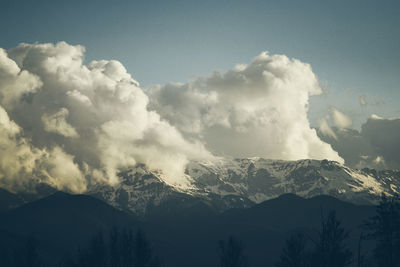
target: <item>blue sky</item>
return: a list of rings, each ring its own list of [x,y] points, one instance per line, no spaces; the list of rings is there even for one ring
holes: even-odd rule
[[[372,112],[386,118],[400,116],[398,101],[400,97],[399,83],[400,59],[400,18],[398,14],[400,5],[398,1],[248,1],[53,1],[30,1],[2,0],[0,6],[0,47],[11,48],[22,42],[55,42],[64,40],[72,44],[82,44],[87,48],[86,59],[116,59],[122,62],[135,79],[145,86],[157,83],[184,82],[195,76],[209,75],[213,70],[226,70],[238,63],[246,63],[263,51],[282,54],[310,63],[327,93],[312,99],[309,115],[312,123],[325,114],[330,105],[336,107],[352,117],[355,123],[354,127],[359,127]],[[364,94],[369,105],[361,106],[358,99]]]

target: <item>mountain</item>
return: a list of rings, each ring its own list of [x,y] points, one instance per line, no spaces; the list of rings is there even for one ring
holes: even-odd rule
[[[6,211],[20,206],[27,203],[46,197],[55,193],[57,190],[49,185],[44,183],[40,183],[35,186],[34,190],[30,191],[22,191],[15,193],[13,193],[5,189],[0,188],[0,212]]]
[[[244,196],[257,203],[269,199],[274,198],[286,193],[293,193],[307,198],[319,195],[330,195],[348,201],[356,203],[376,203],[382,193],[386,193],[390,195],[400,192],[400,171],[379,171],[367,169],[359,170],[352,169],[335,161],[321,160],[305,160],[293,161],[271,160],[259,158],[225,160],[211,164],[197,163],[190,163],[187,171],[197,187],[210,192],[221,195],[233,194]]]
[[[3,211],[5,211],[21,205],[24,203],[23,199],[19,196],[8,191],[0,188],[0,212]]]
[[[92,185],[85,194],[102,200],[120,210],[144,217],[156,213],[178,213],[191,207],[195,209],[202,207],[206,207],[216,213],[234,208],[247,208],[267,200],[278,197],[283,194],[292,193],[302,197],[309,198],[320,195],[328,195],[346,201],[358,204],[377,204],[382,193],[392,195],[400,193],[400,170],[353,169],[334,161],[322,160],[302,160],[294,161],[272,160],[260,158],[245,158],[243,159],[222,159],[210,162],[190,162],[187,166],[185,173],[188,182],[185,186],[168,184],[161,171],[147,169],[145,165],[139,164],[118,174],[120,181],[117,185],[100,184]],[[41,183],[36,189],[36,194],[23,192],[16,195],[0,189],[0,211],[26,203],[52,194],[57,190]]]
[[[329,196],[319,196],[307,199],[291,194],[285,194],[277,198],[265,201],[245,209],[234,209],[216,213],[214,208],[201,201],[192,206],[180,206],[180,211],[175,213],[154,212],[142,221],[107,204],[90,196],[74,195],[59,192],[50,196],[21,206],[0,214],[0,253],[7,249],[17,249],[23,246],[28,237],[33,236],[37,239],[38,254],[51,266],[57,266],[56,263],[66,255],[76,255],[78,247],[84,248],[91,237],[101,230],[107,235],[110,228],[117,227],[122,230],[126,227],[144,230],[156,254],[162,258],[166,266],[191,266],[195,267],[216,265],[218,261],[217,252],[218,240],[225,240],[232,234],[245,243],[245,253],[249,258],[250,266],[272,266],[278,259],[286,238],[293,232],[303,232],[312,237],[320,226],[322,216],[326,216],[330,210],[335,210],[346,229],[351,230],[348,245],[355,252],[360,231],[360,224],[375,213],[375,207],[351,204]],[[163,202],[163,208],[169,207],[168,202]],[[363,244],[363,249],[368,249],[367,244]]]
[[[166,183],[161,172],[149,170],[144,165],[140,164],[131,169],[123,171],[119,175],[121,183],[115,186],[104,185],[92,187],[87,194],[103,200],[117,208],[143,216],[156,211],[174,212],[191,207],[207,206],[218,212],[234,208],[246,208],[287,193],[293,193],[306,198],[322,195],[330,195],[339,199],[359,204],[376,204],[382,193],[393,195],[400,192],[400,170],[389,170],[379,171],[371,169],[352,169],[337,162],[325,160],[301,160],[295,161],[269,160],[261,158],[246,158],[244,159],[223,159],[211,162],[190,162],[187,167],[186,174],[189,184],[183,187]]]
[[[285,241],[292,232],[306,232],[308,245],[312,246],[312,241],[321,225],[321,217],[327,216],[330,211],[334,210],[345,228],[350,231],[348,246],[352,251],[356,251],[361,231],[365,230],[360,227],[366,219],[374,215],[375,211],[375,206],[358,205],[342,201],[330,196],[319,196],[306,199],[292,194],[285,194],[280,197],[265,201],[246,209],[233,209],[205,216],[204,213],[198,214],[192,212],[190,216],[186,216],[184,211],[180,214],[168,217],[164,216],[149,218],[144,227],[159,254],[165,261],[167,266],[215,266],[218,261],[217,254],[217,240],[226,240],[231,234],[243,241],[245,248],[245,253],[249,258],[250,266],[273,266],[278,259]],[[371,248],[371,244],[364,242],[363,246],[364,252]]]
[[[12,248],[17,249],[23,246],[27,238],[32,237],[38,240],[41,249],[45,257],[50,261],[57,260],[68,253],[72,253],[76,252],[77,246],[85,244],[96,232],[108,230],[115,226],[124,227],[132,227],[137,225],[137,220],[133,215],[125,213],[116,209],[104,202],[95,198],[84,195],[72,195],[61,192],[57,192],[49,196],[29,203],[16,208],[0,213],[0,250]]]
[[[138,164],[133,168],[119,173],[120,182],[117,186],[101,185],[93,186],[87,193],[87,194],[103,200],[115,207],[122,210],[131,212],[140,215],[144,215],[154,210],[159,210],[160,205],[167,203],[170,210],[174,211],[187,208],[196,205],[200,202],[213,208],[220,211],[234,207],[243,208],[253,206],[253,202],[239,194],[216,194],[197,186],[194,183],[188,187],[183,187],[171,185],[166,183],[161,172],[149,170],[144,164]]]
[[[162,172],[150,170],[141,164],[119,173],[121,183],[115,186],[97,185],[90,188],[86,195],[72,195],[61,192],[53,193],[54,189],[41,184],[39,194],[14,194],[0,189],[0,201],[3,208],[0,212],[0,252],[21,247],[29,236],[37,237],[40,254],[51,263],[55,263],[66,254],[73,254],[79,245],[85,245],[95,233],[101,230],[106,232],[113,227],[141,229],[146,232],[156,251],[164,260],[167,266],[212,266],[217,262],[217,241],[233,234],[244,241],[252,266],[272,266],[277,259],[286,238],[294,231],[301,231],[312,237],[320,225],[321,219],[330,210],[335,210],[346,228],[351,230],[349,245],[354,252],[361,231],[359,226],[376,211],[373,205],[382,193],[392,195],[399,192],[400,171],[378,171],[371,169],[355,170],[333,161],[304,160],[294,161],[268,160],[260,158],[251,158],[201,162],[192,162],[187,165],[186,173],[189,184],[180,187],[166,183]],[[369,244],[363,244],[364,249],[368,249]]]

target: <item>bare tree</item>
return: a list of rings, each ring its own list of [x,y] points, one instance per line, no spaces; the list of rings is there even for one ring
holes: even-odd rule
[[[226,242],[221,240],[219,242],[219,251],[218,249],[220,262],[219,265],[221,267],[248,267],[248,263],[247,258],[244,254],[244,246],[242,242],[232,236],[230,236]]]
[[[290,238],[286,241],[286,245],[283,249],[280,257],[280,261],[276,265],[276,267],[303,267],[307,266],[306,242],[306,240],[303,234],[298,233],[290,236]]]

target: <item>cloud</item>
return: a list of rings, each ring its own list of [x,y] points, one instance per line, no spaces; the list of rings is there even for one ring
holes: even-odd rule
[[[53,132],[62,135],[66,137],[77,137],[78,135],[76,131],[66,120],[69,114],[69,111],[65,108],[61,108],[60,110],[53,114],[43,114],[41,118],[42,121],[44,125],[44,130],[48,132]]]
[[[241,64],[224,73],[214,72],[210,77],[198,78],[188,83],[168,84],[149,88],[150,108],[156,111],[164,119],[181,131],[187,139],[200,138],[207,148],[215,153],[235,157],[259,156],[269,158],[292,160],[304,158],[329,159],[344,162],[331,147],[319,139],[315,130],[310,127],[307,115],[309,100],[310,96],[323,93],[316,77],[309,65],[298,60],[289,58],[283,55],[270,55],[265,52],[258,56],[248,65]]]
[[[362,136],[366,138],[371,144],[373,146],[376,153],[376,157],[381,156],[384,160],[387,167],[392,168],[400,168],[400,142],[399,138],[400,134],[400,118],[394,118],[384,119],[373,115],[368,119],[366,123],[362,125],[361,132]]]
[[[12,60],[8,57],[6,51],[0,48],[0,101],[4,107],[10,107],[15,104],[19,100],[21,96],[30,92],[33,92],[42,85],[40,79],[36,76],[32,74],[25,70],[21,70],[19,66]]]
[[[281,55],[260,54],[251,63],[238,65],[224,73],[215,72],[208,77],[197,78],[187,83],[173,83],[142,89],[120,62],[113,60],[100,60],[83,64],[85,47],[60,42],[56,44],[22,44],[7,51],[0,49],[0,186],[13,190],[34,189],[36,184],[45,183],[62,190],[82,192],[99,183],[115,184],[119,182],[117,173],[138,163],[144,163],[151,169],[160,169],[167,184],[187,185],[188,181],[184,173],[186,164],[192,160],[211,160],[219,156],[240,157],[260,157],[290,160],[306,158],[343,160],[331,146],[319,138],[315,129],[311,129],[307,116],[309,97],[323,93],[318,81],[309,64]],[[341,125],[350,125],[345,115],[338,111],[333,117]],[[333,131],[326,122],[325,132],[334,137]]]
[[[198,159],[207,159],[212,157],[199,140],[186,140],[176,128],[160,118],[159,114],[148,109],[149,98],[119,61],[103,60],[83,64],[84,47],[70,45],[64,42],[54,44],[22,44],[7,51],[0,49],[0,113],[1,125],[0,134],[3,138],[0,184],[17,191],[22,187],[31,187],[36,183],[47,183],[60,189],[81,192],[96,183],[118,183],[117,172],[122,168],[130,167],[136,163],[145,163],[150,168],[163,170],[167,183],[176,184],[185,184],[184,168],[188,161]]]
[[[4,108],[0,107],[0,179],[0,186],[11,189],[16,190],[23,188],[25,190],[33,189],[38,183],[45,183],[53,186],[61,190],[68,190],[76,192],[83,192],[86,188],[86,181],[78,167],[73,161],[72,156],[67,154],[59,147],[55,146],[49,151],[32,147],[29,140],[21,136],[22,130],[18,125],[9,118],[7,113]]]
[[[367,96],[365,95],[360,95],[359,97],[359,101],[361,106],[366,106],[367,104],[367,99],[366,101]]]
[[[376,115],[372,115],[362,126],[360,131],[352,129],[342,129],[335,127],[331,128],[336,138],[330,136],[320,129],[318,132],[321,139],[331,144],[334,149],[338,152],[340,156],[344,158],[347,165],[351,167],[359,168],[370,167],[368,168],[387,169],[400,169],[400,150],[399,152],[400,142],[398,137],[400,134],[400,118],[388,118],[386,119]]]
[[[329,108],[329,113],[325,117],[318,120],[318,132],[319,136],[323,136],[325,141],[326,138],[330,144],[337,143],[338,139],[337,133],[341,130],[345,133],[344,129],[349,127],[352,125],[352,121],[350,117],[345,114],[337,109],[333,107]],[[332,128],[330,124],[333,124]]]
[[[360,106],[364,107],[369,106],[381,106],[385,104],[385,101],[381,99],[381,98],[377,96],[373,96],[365,94],[363,94],[359,96],[359,100]]]
[[[333,122],[336,127],[343,128],[349,128],[352,124],[352,119],[348,116],[342,112],[335,108],[331,108],[331,114]]]
[[[337,140],[337,137],[335,133],[328,123],[328,119],[327,118],[323,118],[318,121],[319,125],[318,131],[322,133],[323,135],[334,139]]]

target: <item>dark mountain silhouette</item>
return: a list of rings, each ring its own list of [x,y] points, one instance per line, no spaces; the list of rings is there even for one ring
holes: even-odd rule
[[[280,252],[285,243],[286,238],[293,232],[303,232],[310,238],[315,238],[321,223],[321,213],[327,217],[330,210],[335,210],[344,227],[351,231],[348,242],[351,249],[356,249],[359,236],[361,230],[359,226],[368,218],[374,214],[375,206],[362,206],[344,202],[329,196],[319,196],[309,199],[305,199],[292,194],[287,194],[274,199],[266,201],[247,209],[232,209],[222,213],[218,213],[205,203],[199,202],[188,211],[182,210],[178,213],[166,214],[165,209],[157,214],[153,214],[148,220],[144,228],[149,234],[150,239],[154,240],[160,255],[169,266],[187,266],[190,262],[190,266],[210,266],[218,262],[216,241],[227,239],[231,234],[242,240],[245,245],[249,260],[250,266],[272,266],[279,258]],[[195,259],[192,263],[188,260]]]
[[[10,192],[4,189],[0,188],[0,212],[8,210],[12,208],[18,207],[24,203],[23,199],[22,199],[17,195]]]
[[[73,253],[77,249],[78,245],[83,245],[91,238],[93,234],[99,231],[105,231],[115,226],[126,227],[131,227],[135,225],[136,219],[132,216],[118,210],[101,201],[86,195],[72,195],[61,192],[57,192],[47,197],[37,200],[1,214],[0,226],[2,238],[0,240],[1,246],[6,247],[19,247],[28,237],[33,237],[37,240],[39,248],[45,258],[52,262],[54,262],[67,253]]]
[[[0,226],[1,244],[8,247],[21,245],[27,237],[34,236],[37,240],[39,253],[50,262],[55,262],[67,254],[74,254],[79,245],[83,245],[100,230],[106,232],[113,227],[137,229],[143,230],[157,253],[167,266],[215,266],[218,262],[218,240],[224,240],[233,235],[243,242],[249,262],[249,266],[272,266],[278,259],[287,237],[294,232],[304,232],[310,239],[316,234],[321,222],[321,213],[327,215],[330,210],[336,210],[337,217],[342,221],[345,228],[350,230],[349,249],[356,249],[359,235],[359,226],[376,211],[374,206],[360,206],[344,202],[332,197],[322,196],[306,199],[290,194],[266,201],[246,209],[233,209],[220,213],[206,201],[187,200],[183,206],[181,199],[174,199],[150,210],[147,217],[139,219],[129,214],[122,212],[95,198],[83,195],[74,195],[58,192],[50,196],[24,205],[1,214]]]
[[[291,233],[296,232],[300,232],[305,233],[312,243],[316,238],[317,230],[321,225],[321,216],[328,216],[329,211],[335,210],[338,218],[342,221],[344,227],[351,231],[348,242],[350,247],[355,249],[357,244],[359,235],[361,230],[359,226],[375,212],[375,207],[356,205],[338,200],[338,199],[328,196],[319,196],[309,199],[305,199],[292,194],[286,194],[274,199],[266,201],[246,210],[232,210],[228,211],[221,217],[224,227],[221,227],[220,231],[226,230],[232,232],[238,231],[247,233],[242,238],[247,245],[250,260],[254,263],[268,262],[271,267],[277,259],[275,255],[279,255],[279,251],[284,244],[284,240],[288,238]],[[264,233],[262,238],[259,237],[260,233]],[[234,226],[229,222],[235,222]]]

